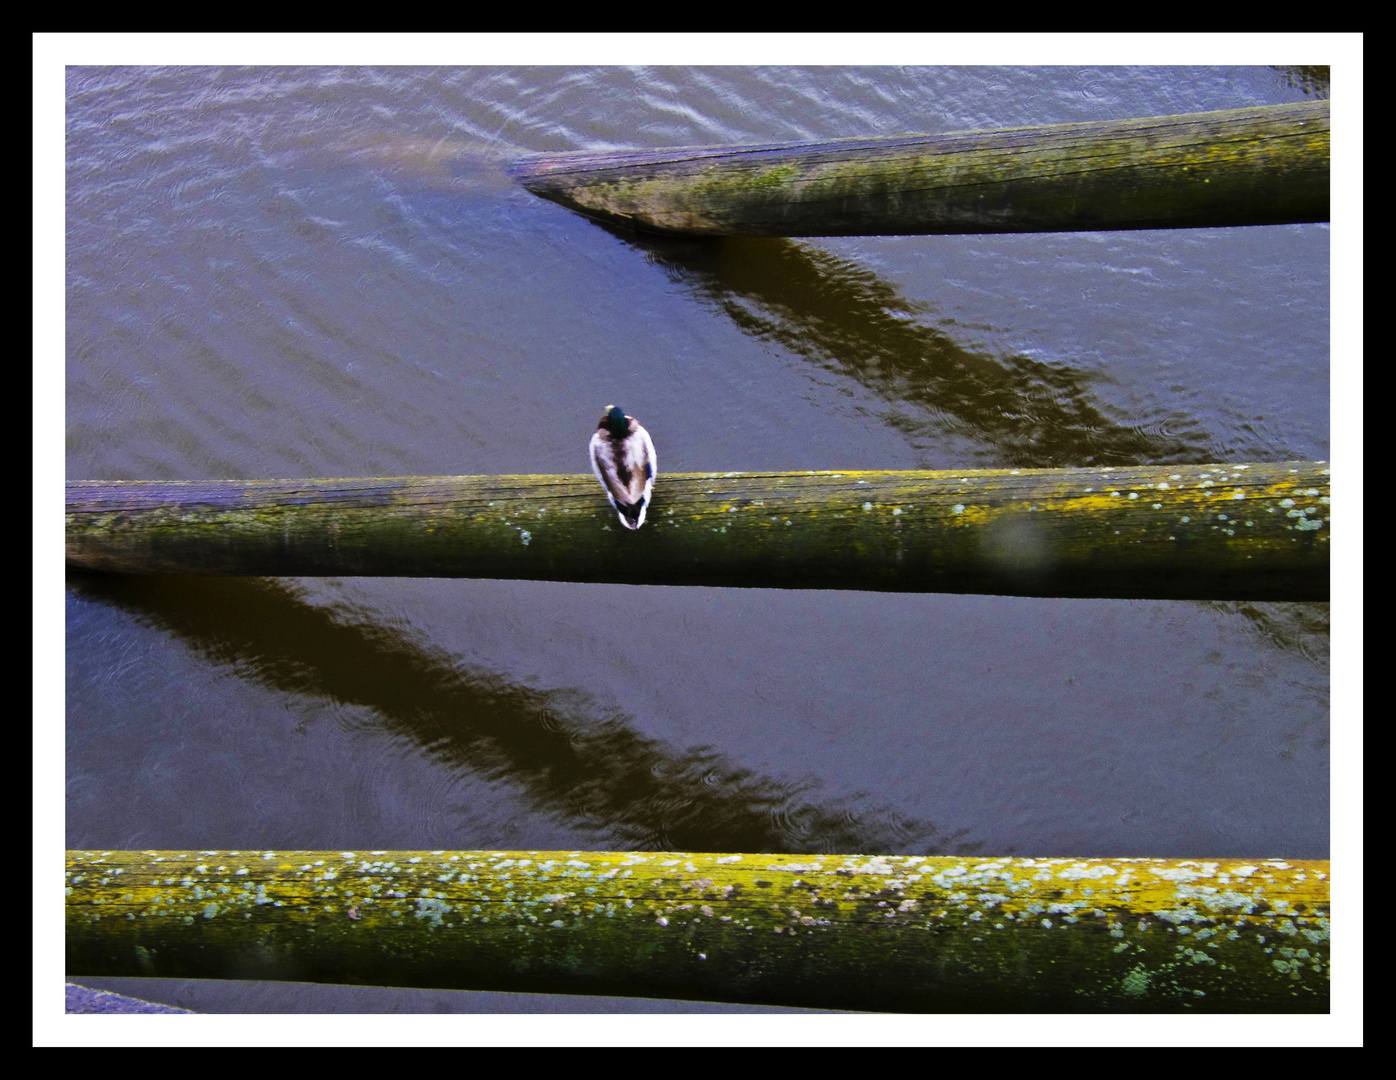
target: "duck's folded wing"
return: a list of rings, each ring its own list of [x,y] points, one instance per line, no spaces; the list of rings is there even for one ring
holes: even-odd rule
[[[591,438],[590,453],[593,470],[615,506],[630,505],[643,495],[644,479],[640,477],[638,489],[636,485],[636,472],[630,455],[625,452],[625,443],[618,444],[599,431]]]
[[[643,428],[639,428],[638,432],[642,446],[642,454],[644,462],[644,467],[641,471],[644,477],[646,491],[651,487],[657,473],[657,459],[653,443],[647,431]]]
[[[624,471],[622,475],[626,481],[628,492],[627,502],[633,505],[642,505],[648,501],[655,477],[656,465],[653,444],[646,430],[638,425],[622,445]]]

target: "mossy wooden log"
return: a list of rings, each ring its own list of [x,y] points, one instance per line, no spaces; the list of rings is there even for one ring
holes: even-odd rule
[[[1329,863],[1235,859],[1194,860],[470,851],[453,852],[73,851],[67,855],[67,976],[277,979],[398,986],[630,995],[885,1011],[1105,1011],[1324,1012],[1329,1002]]]
[[[832,142],[557,154],[524,159],[514,173],[529,191],[598,220],[641,231],[700,236],[804,236],[935,234],[1211,227],[1326,221],[1329,216],[1329,104],[1321,101],[1138,119],[1100,121],[1014,129],[868,138]]]
[[[212,482],[75,482],[67,485],[66,550],[69,568],[104,572],[280,576],[435,576],[651,584],[1149,598],[1324,600],[1329,593],[1329,469],[1323,462],[1278,464],[965,471],[660,474],[647,524],[637,532],[623,530],[592,476],[511,476]]]

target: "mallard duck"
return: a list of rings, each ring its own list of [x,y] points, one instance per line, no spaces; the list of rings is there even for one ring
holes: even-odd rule
[[[589,449],[592,466],[623,526],[636,531],[644,523],[657,470],[655,450],[648,432],[632,417],[627,416],[620,408],[613,405],[607,408],[590,440]]]

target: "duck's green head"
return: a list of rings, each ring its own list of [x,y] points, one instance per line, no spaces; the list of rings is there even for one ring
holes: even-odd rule
[[[621,408],[612,405],[607,407],[604,422],[609,432],[616,438],[625,436],[629,431],[629,421]]]

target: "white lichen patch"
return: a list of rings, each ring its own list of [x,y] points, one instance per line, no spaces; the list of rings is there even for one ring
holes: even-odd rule
[[[416,910],[414,914],[416,918],[425,920],[434,928],[442,926],[444,917],[454,911],[453,907],[443,900],[436,897],[422,897],[416,900]]]
[[[1202,868],[1195,868],[1186,864],[1173,867],[1150,867],[1150,872],[1160,879],[1178,882],[1189,882],[1212,877],[1215,872]]]
[[[1111,866],[1102,864],[1091,865],[1084,863],[1077,863],[1057,871],[1057,876],[1067,880],[1098,879],[1115,876],[1117,871]]]

